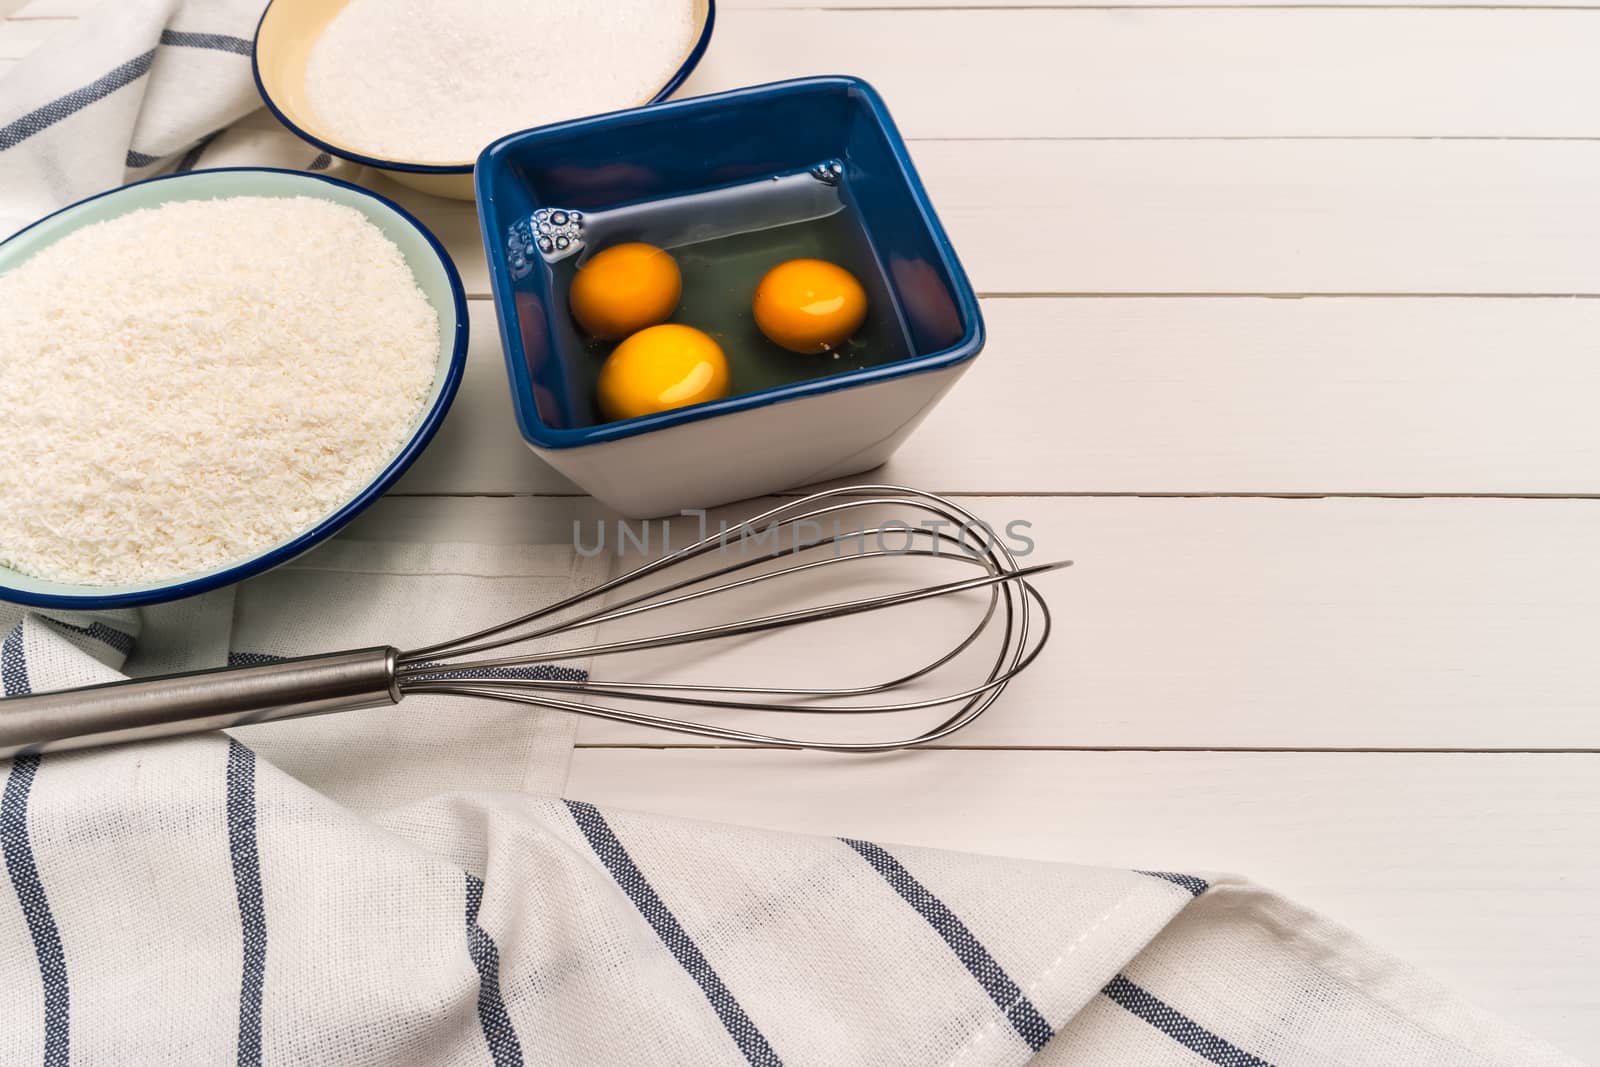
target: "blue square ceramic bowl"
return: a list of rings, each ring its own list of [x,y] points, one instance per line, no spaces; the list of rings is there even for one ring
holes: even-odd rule
[[[631,517],[661,515],[858,473],[883,463],[979,352],[985,339],[978,303],[881,98],[867,83],[851,77],[815,77],[738,90],[548,126],[503,138],[482,153],[475,173],[477,200],[515,409],[521,432],[535,453],[609,506]],[[907,352],[902,358],[615,423],[597,420],[591,394],[595,359],[571,321],[557,265],[538,253],[538,220],[613,211],[748,185],[780,174],[800,174],[829,159],[841,163],[837,194],[861,230],[890,306],[872,313],[894,315]],[[703,219],[712,228],[728,219]]]

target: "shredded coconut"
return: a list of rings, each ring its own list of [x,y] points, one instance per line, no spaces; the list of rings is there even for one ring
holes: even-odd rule
[[[0,277],[0,428],[7,462],[0,463],[0,564],[48,580],[97,585],[170,580],[249,558],[312,527],[370,483],[409,438],[434,382],[439,356],[439,321],[397,247],[356,209],[314,198],[241,197],[165,204],[81,228]]]
[[[697,28],[692,5],[684,0],[351,0],[326,27],[309,53],[304,82],[309,105],[328,133],[346,148],[380,158],[444,164],[472,162],[483,148],[501,136],[537,125],[644,104],[665,85],[690,53]]]

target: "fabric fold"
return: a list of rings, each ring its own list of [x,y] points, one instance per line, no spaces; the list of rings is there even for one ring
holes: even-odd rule
[[[265,0],[108,0],[48,44],[21,60],[0,79],[0,239],[65,205],[168,168],[208,136],[261,107],[250,69],[251,43]]]
[[[580,1064],[1275,1064],[1558,1064],[1572,1061],[1439,994],[1427,982],[1361,948],[1327,923],[1239,880],[1206,878],[1201,894],[1156,875],[759,831],[607,810],[579,801],[503,793],[452,793],[371,819],[339,804],[223,737],[209,736],[82,754],[51,754],[10,765],[0,821],[9,864],[29,872],[0,896],[0,959],[1,1053],[35,1061],[65,1043],[87,1062],[411,1063]]]

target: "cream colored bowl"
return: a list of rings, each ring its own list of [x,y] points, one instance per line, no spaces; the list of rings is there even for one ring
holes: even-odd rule
[[[311,50],[319,36],[349,0],[271,0],[256,30],[253,63],[256,82],[265,104],[282,123],[311,144],[338,157],[385,172],[396,181],[429,194],[464,200],[473,200],[473,158],[458,162],[438,163],[372,157],[340,144],[321,124],[306,98],[305,73]],[[713,29],[716,0],[691,0],[699,30],[694,43],[670,80],[650,99],[636,102],[641,105],[667,99],[692,72],[707,48]]]

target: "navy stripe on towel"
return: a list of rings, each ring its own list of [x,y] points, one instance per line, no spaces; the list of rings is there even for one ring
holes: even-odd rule
[[[222,51],[245,56],[251,56],[253,49],[252,41],[244,38],[228,35],[164,30],[159,40],[162,45]]]
[[[468,872],[466,876],[466,927],[468,951],[479,976],[479,988],[477,1004],[479,1019],[495,1067],[522,1067],[524,1061],[520,1044],[503,1000],[499,983],[499,962],[498,949],[491,937],[478,923],[483,891],[483,881]]]
[[[23,654],[24,623],[19,621],[0,643],[0,696],[17,696],[31,694],[31,686]]]
[[[139,152],[130,148],[126,153],[125,166],[130,169],[140,169],[148,167],[160,162],[162,157]]]
[[[196,167],[203,153],[220,133],[212,133],[193,145],[182,157],[175,169],[175,173],[187,173]]]
[[[1195,876],[1173,872],[1142,870],[1136,870],[1135,873],[1167,881],[1181,887],[1190,892],[1192,896],[1199,897],[1209,889],[1209,883],[1204,879]]]
[[[509,666],[450,669],[414,676],[415,681],[429,681],[454,679],[475,681],[501,679],[551,680],[578,683],[586,681],[589,675],[582,669],[546,664],[537,664],[529,666]],[[436,664],[425,663],[418,666],[432,666]]]
[[[1102,990],[1103,994],[1137,1017],[1166,1034],[1175,1041],[1220,1067],[1272,1067],[1268,1062],[1241,1049],[1199,1025],[1124,976],[1119,974]]]
[[[272,654],[245,652],[230,652],[228,656],[228,667],[256,666],[286,661],[288,657]]]
[[[324,151],[319,153],[307,167],[308,170],[314,172],[324,171],[330,168],[332,161],[330,153]]]
[[[257,841],[257,818],[254,752],[230,738],[228,753],[226,783],[229,844],[242,933],[242,965],[239,1006],[237,1060],[240,1067],[259,1067],[262,1059],[262,1011],[267,944],[267,931]]]
[[[1037,1053],[1054,1035],[1053,1029],[1027,997],[954,912],[925,887],[891,854],[876,844],[862,840],[840,839],[868,862],[896,891],[904,900],[934,928],[1011,1023],[1017,1034]]]
[[[90,84],[56,99],[0,128],[0,152],[8,149],[144,76],[149,71],[154,55],[153,49],[124,63]]]
[[[136,641],[132,635],[97,621],[85,627],[72,625],[48,616],[39,616],[57,629],[91,638],[109,647],[123,656],[131,655]]]
[[[40,762],[39,755],[16,757],[0,799],[0,851],[31,936],[39,966],[44,997],[44,1067],[67,1067],[70,1058],[69,987],[63,947],[33,855],[27,821],[29,796]]]
[[[668,908],[657,894],[598,810],[587,803],[567,799],[567,805],[592,848],[623,891],[632,901],[674,957],[698,984],[735,1043],[752,1067],[781,1067],[781,1060]]]

